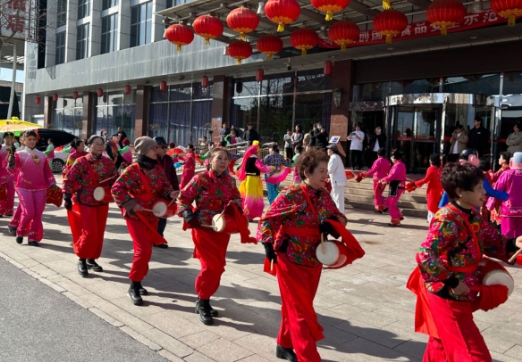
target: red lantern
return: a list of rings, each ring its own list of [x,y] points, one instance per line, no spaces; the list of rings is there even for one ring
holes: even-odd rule
[[[259,24],[259,19],[256,13],[252,10],[248,9],[244,7],[240,7],[233,10],[229,13],[226,19],[227,24],[229,28],[239,33],[239,39],[243,40],[246,38],[244,34],[251,32],[255,30]]]
[[[241,60],[249,58],[252,54],[252,49],[251,45],[247,42],[242,40],[237,40],[228,45],[227,50],[228,55],[237,60],[237,65],[241,64]]]
[[[210,44],[209,39],[214,39],[222,35],[224,27],[221,21],[217,18],[208,14],[197,17],[192,24],[193,29],[196,34],[204,38],[204,44],[206,45]]]
[[[207,76],[202,76],[201,81],[201,85],[203,88],[207,88],[209,85],[209,80]]]
[[[76,91],[74,91],[72,97],[75,101],[78,97],[78,92]]]
[[[58,94],[53,94],[53,101],[57,102],[55,101],[57,101],[59,97]]]
[[[191,29],[187,26],[182,24],[173,24],[166,29],[165,34],[165,38],[172,43],[176,45],[176,50],[181,52],[181,47],[190,44],[194,38],[194,34]]]
[[[490,3],[491,8],[495,13],[501,17],[508,19],[508,26],[515,26],[516,19],[522,17],[522,0],[491,0]]]
[[[35,99],[35,102],[38,106],[41,102],[41,99],[38,95]]]
[[[260,82],[263,81],[264,77],[264,70],[262,69],[257,69],[256,72],[256,81]]]
[[[318,10],[326,13],[325,20],[329,21],[333,20],[333,12],[339,12],[345,9],[349,4],[351,0],[311,0],[312,6]]]
[[[341,46],[341,51],[346,51],[346,45],[351,44],[359,39],[360,34],[360,30],[357,24],[351,21],[346,20],[342,20],[333,24],[329,29],[328,33],[328,37],[337,45]]]
[[[391,10],[386,10],[380,13],[374,18],[373,22],[373,26],[376,31],[386,37],[386,43],[391,43],[393,37],[399,34],[407,27],[408,23],[407,17],[403,13],[393,9],[389,9]]]
[[[97,91],[97,95],[98,97],[102,97],[104,93],[104,92],[102,88],[98,88]]]
[[[271,60],[273,55],[278,53],[282,50],[283,46],[283,41],[278,37],[274,35],[267,35],[262,37],[258,40],[256,45],[259,52],[266,55],[269,62]]]
[[[302,51],[302,56],[306,55],[308,49],[311,49],[317,45],[319,40],[317,33],[313,30],[306,28],[302,28],[293,32],[290,37],[290,42],[293,47]]]
[[[428,6],[426,13],[427,19],[430,23],[440,28],[442,35],[447,35],[447,28],[456,25],[463,21],[466,13],[466,8],[459,0],[436,0]]]
[[[159,88],[161,92],[163,92],[167,90],[167,82],[163,80],[161,81],[160,82]]]
[[[331,61],[326,61],[324,64],[323,72],[325,76],[326,74],[327,76],[332,75],[333,71],[333,62]]]
[[[268,0],[265,6],[264,10],[267,17],[269,19],[273,22],[278,24],[277,32],[281,32],[284,31],[284,25],[289,24],[295,21],[299,17],[301,10],[299,3],[295,0]]]
[[[124,89],[124,94],[128,95],[130,94],[132,89],[130,85],[126,85]]]

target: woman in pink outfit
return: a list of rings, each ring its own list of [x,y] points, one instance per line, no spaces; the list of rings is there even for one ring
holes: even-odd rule
[[[39,243],[43,237],[43,226],[41,218],[46,204],[47,189],[50,187],[56,187],[56,182],[46,157],[43,153],[35,149],[37,141],[37,135],[35,131],[27,131],[25,134],[25,149],[10,156],[8,163],[8,170],[15,175],[16,186],[20,201],[21,217],[16,230],[16,239],[17,243],[22,244],[24,236],[28,236],[28,244],[34,246],[39,246]]]
[[[11,148],[15,140],[15,135],[11,132],[6,132],[3,134],[4,140],[4,145],[1,146],[0,153],[0,184],[5,185],[6,191],[6,196],[7,196],[4,200],[0,200],[0,217],[3,216],[9,217],[13,216],[14,200],[15,192],[13,175],[10,174],[7,169],[8,163],[8,159],[10,152],[12,152]]]
[[[404,192],[406,177],[406,167],[402,160],[402,152],[396,150],[392,153],[391,157],[393,165],[388,175],[379,181],[382,185],[389,184],[389,193],[386,201],[391,219],[389,226],[400,226],[400,222],[403,218],[402,214],[398,207],[398,204],[400,197]]]
[[[367,171],[361,173],[363,178],[366,177],[373,176],[374,203],[375,212],[382,214],[386,204],[386,200],[383,196],[384,187],[378,181],[387,176],[391,166],[389,160],[385,158],[386,151],[385,148],[380,148],[377,153],[378,157],[374,162],[371,168]]]

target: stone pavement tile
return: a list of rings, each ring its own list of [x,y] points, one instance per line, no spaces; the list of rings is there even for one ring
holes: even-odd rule
[[[113,318],[104,312],[95,307],[89,309],[90,311],[98,316],[107,322],[114,326],[119,328],[120,327],[124,326],[124,324],[117,320]]]
[[[4,239],[1,245],[0,246],[1,253],[11,258],[20,262],[25,259],[32,259],[32,257],[26,253],[24,252],[24,248],[20,248],[20,246],[16,243],[14,237],[12,240],[8,239]],[[7,244],[8,241],[12,241],[14,243],[11,245]]]
[[[53,270],[49,268],[42,264],[41,264],[30,267],[29,269],[40,276],[41,277],[46,277],[57,274],[56,271]]]
[[[194,353],[184,358],[183,360],[189,362],[212,362],[217,360],[215,360],[210,358],[198,352],[194,352]]]
[[[380,345],[389,349],[397,346],[405,342],[405,339],[400,338],[396,333],[383,329],[374,328],[374,327],[356,320],[350,320],[341,322],[333,327],[331,328],[337,328],[362,338],[369,341],[372,341]]]
[[[131,336],[131,337],[145,345],[151,349],[155,351],[159,351],[163,348],[138,332],[126,326],[121,326],[120,330]]]
[[[265,362],[270,361],[257,355],[253,355],[248,357],[247,357],[238,361],[242,362]]]
[[[193,315],[193,320],[187,320],[176,315],[169,310],[154,314],[145,317],[146,321],[174,338],[178,338],[200,332],[205,331],[204,325],[199,321],[199,317],[194,313]]]
[[[194,349],[176,339],[160,330],[158,329],[154,328],[152,329],[144,330],[140,330],[140,333],[155,343],[172,353],[178,357],[183,358],[190,355],[194,353]]]
[[[12,260],[16,260],[16,263],[22,266],[22,268],[30,268],[37,265],[40,265],[40,262],[32,258],[28,257],[27,258],[19,259],[10,259]]]
[[[180,341],[195,349],[196,349],[212,341],[220,338],[220,336],[215,334],[207,330],[205,330],[200,332],[189,335],[179,338]]]
[[[240,360],[244,358],[253,354],[252,352],[234,343],[224,339],[220,338],[209,343],[199,348],[198,351],[199,352],[210,358],[220,362],[228,362]]]
[[[407,341],[394,348],[394,350],[406,356],[410,356],[420,361],[423,357],[426,347],[426,342],[423,343],[418,341]],[[427,336],[423,339],[427,340]]]
[[[120,308],[128,312],[137,317],[145,320],[149,316],[157,313],[161,313],[165,311],[163,307],[150,303],[148,296],[143,296],[144,304],[138,308],[133,304],[127,296],[116,299],[112,299],[111,302],[116,305]]]
[[[413,318],[409,321],[401,320],[386,326],[386,330],[396,335],[396,339],[417,341],[425,344],[427,340],[427,336],[423,334],[414,332],[414,322]]]
[[[374,327],[380,328],[397,321],[395,317],[388,315],[377,314],[354,306],[348,305],[342,305],[330,309],[330,311],[338,313],[338,318],[340,319],[357,320],[364,323]]]
[[[505,326],[497,324],[487,329],[482,333],[485,339],[486,343],[491,350],[500,353],[504,353],[509,350],[522,341],[522,331],[519,324],[518,328],[512,328],[509,326]]]
[[[366,361],[412,361],[420,361],[420,359],[407,355],[401,351],[396,350],[384,347],[384,346],[362,338],[358,338],[341,346],[340,352],[348,353],[341,359],[337,359],[337,361],[357,361],[357,356],[361,356]]]
[[[108,302],[103,303],[99,303],[96,308],[104,312],[113,318],[128,326],[133,329],[142,333],[147,330],[154,328],[153,326],[129,313],[125,311],[117,306],[107,301]]]
[[[70,292],[66,291],[61,294],[65,295],[65,296],[70,299],[84,308],[87,309],[93,308],[94,306],[80,297],[77,296]]]
[[[61,260],[59,261],[58,261],[43,263],[43,265],[59,274],[72,272],[70,271],[72,270],[76,270],[77,266],[77,261],[71,262],[73,261],[67,260]]]
[[[172,362],[181,362],[185,361],[183,359],[178,357],[172,353],[164,349],[161,350],[157,353],[162,356],[168,360]]]
[[[276,338],[268,336],[251,334],[247,336],[240,338],[233,342],[247,349],[259,357],[264,361],[278,361],[278,360],[275,354],[276,344]],[[253,358],[253,355],[248,358]]]
[[[520,344],[517,344],[503,354],[506,356],[507,356],[515,358],[522,358],[522,342],[521,340]]]
[[[128,285],[124,285],[120,283],[109,282],[109,281],[105,282],[101,282],[91,281],[93,282],[88,282],[84,284],[85,288],[103,298],[107,300],[111,300],[118,299],[126,295],[128,289]]]
[[[394,302],[390,300],[386,300],[386,305],[381,308],[373,310],[373,312],[379,315],[393,316],[396,320],[400,321],[404,321],[409,322],[413,327],[414,311],[413,307],[409,306],[405,306],[401,304],[397,303],[391,305],[389,304]]]
[[[56,281],[56,285],[57,284],[66,290],[72,293],[77,296],[90,295],[92,292],[79,285],[79,284],[69,279],[63,279],[65,280],[60,280]]]

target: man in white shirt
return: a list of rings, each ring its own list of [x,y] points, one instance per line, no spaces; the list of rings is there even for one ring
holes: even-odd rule
[[[362,157],[363,143],[365,136],[364,132],[361,131],[361,128],[358,122],[355,127],[355,131],[350,134],[347,139],[351,141],[350,148],[351,160],[352,170],[360,170],[362,166]]]
[[[341,157],[337,153],[338,148],[336,144],[332,144],[327,146],[327,152],[330,157],[327,170],[330,180],[332,188],[331,192],[331,196],[336,205],[340,212],[344,214],[345,207],[344,204],[344,188],[347,184],[347,180],[345,171],[343,163]]]
[[[451,138],[450,145],[449,153],[448,162],[457,162],[459,155],[463,150],[467,148],[468,138],[468,134],[465,130],[463,126],[459,124],[457,124]]]

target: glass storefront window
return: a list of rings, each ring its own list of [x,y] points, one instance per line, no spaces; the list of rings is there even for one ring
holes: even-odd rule
[[[83,100],[81,96],[75,100],[72,98],[59,98],[56,103],[56,106],[53,117],[52,128],[63,130],[77,136],[81,136],[83,112]]]
[[[312,70],[314,71],[298,72],[297,75],[297,81],[296,88],[297,92],[314,91],[323,90],[327,90],[332,88],[332,76],[324,76],[323,70]]]
[[[134,140],[135,120],[136,116],[135,95],[135,89],[129,95],[125,95],[123,91],[111,92],[107,92],[101,97],[95,97],[95,111],[96,117],[94,133],[99,134],[103,131],[107,132],[107,138],[118,131],[118,127],[122,127],[130,140]]]
[[[314,94],[308,94],[298,95],[296,98],[296,104],[295,109],[296,113],[295,118],[295,125],[299,124],[305,132],[312,129],[313,125],[317,123],[321,123],[325,127],[327,132],[329,132],[331,111],[332,97],[332,93],[316,93]]]

